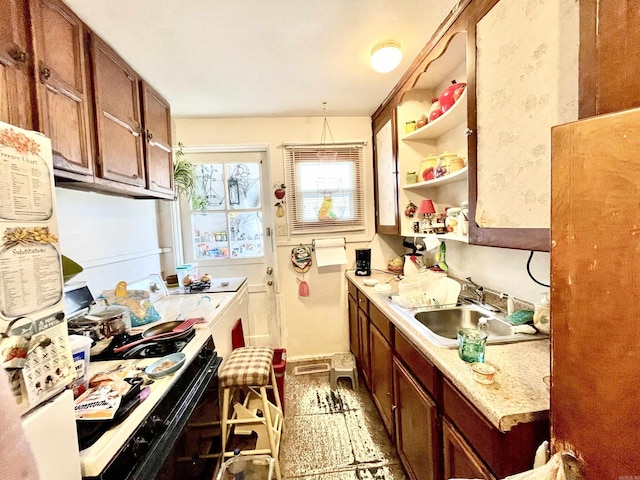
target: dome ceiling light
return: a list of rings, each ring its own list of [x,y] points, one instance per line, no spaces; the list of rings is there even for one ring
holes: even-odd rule
[[[394,40],[386,40],[373,47],[371,55],[371,64],[374,70],[381,73],[386,73],[395,69],[399,64],[402,58],[402,52],[400,47],[400,43]]]

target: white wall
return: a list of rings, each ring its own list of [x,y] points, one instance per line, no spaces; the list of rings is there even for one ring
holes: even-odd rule
[[[119,280],[132,281],[143,277],[148,274],[160,272],[160,249],[157,226],[160,221],[156,213],[157,201],[151,200],[138,200],[61,188],[56,188],[56,197],[61,253],[79,263],[85,270],[71,281],[86,281],[95,297],[105,289],[113,289]]]
[[[348,323],[346,298],[345,267],[327,267],[320,270],[314,265],[304,278],[310,286],[310,297],[298,297],[298,279],[303,277],[293,271],[290,264],[290,250],[300,243],[311,243],[312,236],[292,239],[287,236],[277,236],[276,290],[281,322],[282,342],[290,358],[325,356],[336,352],[348,350]],[[183,119],[174,119],[174,143],[181,142],[186,147],[212,145],[236,145],[269,144],[270,150],[272,183],[284,183],[284,165],[281,144],[285,142],[305,142],[316,143],[320,142],[323,126],[323,117],[298,118]],[[371,137],[371,119],[367,117],[333,117],[328,119],[334,141],[367,141],[363,156],[369,166],[365,176],[366,205],[373,205],[373,183]],[[346,267],[353,268],[355,248],[373,247],[373,265],[383,269],[388,259],[400,253],[399,238],[382,238],[374,235],[373,208],[368,211],[368,234],[352,237],[347,236],[347,257],[350,263]],[[286,227],[286,217],[276,219],[277,223]],[[395,245],[396,254],[387,242]]]

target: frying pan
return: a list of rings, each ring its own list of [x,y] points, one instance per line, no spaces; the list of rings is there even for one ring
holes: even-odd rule
[[[127,350],[135,345],[137,345],[146,341],[153,342],[161,342],[169,340],[178,340],[189,336],[194,327],[194,325],[199,319],[195,318],[182,321],[172,321],[159,323],[145,330],[142,334],[142,338],[138,341],[127,344],[114,349],[114,353],[118,353]],[[180,326],[184,328],[182,330],[174,333],[171,331]],[[156,336],[161,335],[160,338]]]

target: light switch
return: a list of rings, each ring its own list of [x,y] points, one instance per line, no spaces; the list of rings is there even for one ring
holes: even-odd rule
[[[287,234],[287,228],[285,224],[280,224],[276,226],[277,237],[278,236],[286,236]]]

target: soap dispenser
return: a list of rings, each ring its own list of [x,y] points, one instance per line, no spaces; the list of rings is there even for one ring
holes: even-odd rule
[[[544,292],[542,298],[539,302],[534,304],[535,308],[534,312],[533,321],[535,328],[540,332],[546,334],[550,334],[550,301],[547,292]]]

